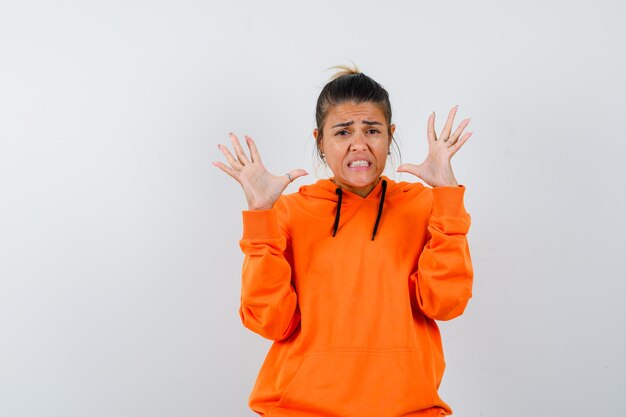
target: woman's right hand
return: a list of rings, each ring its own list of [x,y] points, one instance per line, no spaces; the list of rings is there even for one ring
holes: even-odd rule
[[[232,177],[240,184],[244,191],[248,204],[249,210],[262,210],[271,209],[289,183],[297,178],[308,174],[304,169],[296,169],[283,176],[276,176],[267,171],[261,160],[260,155],[252,138],[245,136],[246,142],[250,151],[250,158],[247,157],[237,137],[232,132],[229,135],[235,151],[236,158],[232,155],[229,149],[225,145],[219,144],[218,147],[225,157],[230,165],[230,167],[221,162],[213,162],[214,165]]]

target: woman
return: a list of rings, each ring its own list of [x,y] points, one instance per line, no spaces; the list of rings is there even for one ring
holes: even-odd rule
[[[229,165],[219,162],[213,163],[241,184],[249,206],[243,213],[243,235],[240,245],[245,255],[239,313],[244,327],[274,341],[262,366],[249,399],[249,407],[259,415],[271,417],[388,417],[439,416],[453,413],[437,394],[445,366],[439,330],[434,320],[449,320],[462,314],[472,293],[473,273],[466,236],[471,220],[463,205],[464,186],[457,183],[449,161],[472,134],[463,132],[470,120],[463,120],[453,133],[452,126],[458,106],[452,109],[439,138],[434,131],[435,112],[428,119],[429,154],[421,165],[402,164],[397,171],[408,172],[425,181],[432,189],[419,183],[396,182],[382,175],[396,128],[391,122],[391,108],[387,91],[375,81],[356,70],[346,68],[324,87],[317,101],[317,127],[313,133],[320,156],[334,176],[300,188],[297,193],[281,195],[289,182],[308,173],[300,168],[278,177],[267,172],[254,141],[246,136],[249,158],[234,134],[230,134],[235,156],[223,145],[218,145]]]

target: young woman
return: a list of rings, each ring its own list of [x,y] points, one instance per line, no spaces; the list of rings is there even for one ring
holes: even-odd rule
[[[264,166],[254,140],[246,136],[248,156],[235,135],[231,134],[234,156],[225,145],[218,145],[228,163],[213,164],[241,183],[249,206],[243,213],[243,235],[240,245],[245,255],[239,313],[244,327],[274,341],[262,366],[249,399],[249,407],[259,415],[271,417],[396,417],[439,416],[451,414],[451,409],[437,394],[445,366],[439,330],[435,320],[449,320],[462,314],[472,294],[473,271],[466,237],[471,220],[463,205],[465,187],[457,183],[449,160],[463,145],[472,133],[463,133],[470,119],[463,120],[455,131],[451,131],[458,106],[453,108],[439,137],[434,132],[435,113],[428,118],[429,154],[420,165],[402,164],[397,170],[413,174],[428,184],[396,182],[382,175],[393,140],[392,112],[387,91],[375,81],[354,69],[346,68],[323,88],[316,106],[317,127],[313,133],[319,154],[334,176],[301,187],[297,193],[282,195],[289,182],[308,173],[298,168],[282,176],[272,175]]]

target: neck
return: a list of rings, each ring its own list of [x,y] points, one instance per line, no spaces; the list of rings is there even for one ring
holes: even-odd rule
[[[334,177],[330,180],[336,185],[347,191],[351,192],[365,199],[381,180],[381,177],[378,177],[376,181],[373,183],[363,187],[353,187],[343,184],[339,182]]]

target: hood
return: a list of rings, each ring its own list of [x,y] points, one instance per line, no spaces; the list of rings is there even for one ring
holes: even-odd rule
[[[376,217],[372,225],[372,240],[375,239],[381,219],[383,215],[385,200],[396,192],[411,185],[405,182],[397,183],[385,176],[381,176],[380,180],[374,188],[366,197],[362,197],[354,193],[337,186],[333,181],[334,177],[326,179],[322,179],[313,184],[301,186],[299,192],[303,195],[310,198],[326,200],[335,204],[335,216],[332,231],[333,238],[338,231],[341,216],[342,206],[348,204],[356,206],[357,209],[366,201],[374,199],[378,200]]]

